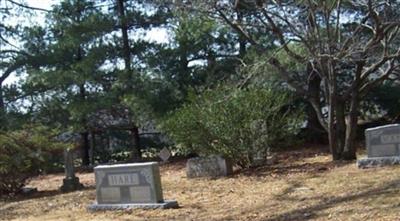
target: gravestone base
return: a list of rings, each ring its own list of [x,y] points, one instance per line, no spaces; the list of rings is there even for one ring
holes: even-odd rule
[[[357,161],[357,167],[362,169],[367,168],[380,167],[394,165],[399,165],[400,163],[400,157],[396,156],[391,156],[393,157],[377,157],[367,158],[361,159]]]
[[[87,207],[88,211],[91,212],[101,211],[108,210],[118,210],[139,209],[163,209],[178,208],[179,206],[176,200],[166,200],[162,203],[145,203],[125,204],[99,204],[95,203]]]
[[[78,177],[75,177],[71,178],[67,178],[63,179],[63,184],[60,188],[61,191],[64,192],[68,192],[78,190],[83,188],[83,185],[79,182],[79,178]]]

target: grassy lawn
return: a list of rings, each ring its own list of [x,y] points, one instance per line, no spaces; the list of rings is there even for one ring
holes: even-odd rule
[[[46,220],[398,220],[400,216],[400,167],[389,167],[363,170],[357,169],[355,162],[350,164],[332,163],[328,154],[323,154],[311,151],[293,151],[279,154],[277,164],[253,170],[243,171],[227,178],[217,179],[186,179],[184,161],[161,166],[162,181],[165,199],[176,199],[180,205],[180,209],[158,210],[137,210],[88,213],[85,207],[95,200],[94,183],[94,177],[92,173],[78,173],[82,182],[87,188],[82,191],[63,194],[57,190],[62,182],[63,174],[56,174],[38,177],[32,180],[29,185],[39,188],[39,192],[29,197],[18,197],[14,199],[0,202],[0,220],[9,220],[39,221]]]

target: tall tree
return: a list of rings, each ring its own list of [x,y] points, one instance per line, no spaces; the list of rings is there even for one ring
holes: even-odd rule
[[[139,119],[141,115],[146,115],[146,113],[138,113],[139,108],[132,108],[132,100],[136,100],[133,106],[137,106],[144,98],[144,94],[147,76],[144,76],[142,71],[143,67],[143,62],[140,57],[148,48],[148,43],[142,39],[137,35],[139,32],[144,33],[152,28],[162,26],[165,22],[169,11],[161,5],[153,3],[152,1],[137,1],[114,0],[110,1],[104,1],[109,3],[111,13],[115,23],[113,35],[115,40],[113,46],[115,48],[113,58],[116,63],[123,63],[119,60],[123,61],[124,67],[120,69],[120,65],[116,65],[113,72],[117,80],[113,84],[113,94],[115,102],[123,106],[131,112],[131,126],[130,130],[132,137],[132,161],[141,161],[141,152],[139,128],[140,124]]]
[[[58,97],[60,107],[68,113],[68,125],[61,125],[71,127],[75,132],[79,132],[81,138],[80,145],[82,153],[82,165],[89,165],[89,133],[87,125],[89,114],[98,108],[96,98],[103,89],[102,83],[105,73],[100,69],[104,64],[107,57],[107,47],[105,34],[111,32],[113,27],[112,23],[108,17],[91,1],[77,0],[66,0],[55,6],[47,20],[48,27],[46,31],[36,31],[41,28],[32,28],[28,30],[28,38],[25,47],[32,53],[35,58],[42,58],[37,63],[28,67],[28,83],[30,90],[42,91],[42,96],[36,96],[39,101],[53,100]],[[33,105],[43,104],[43,102],[35,102]],[[39,41],[33,41],[30,37],[34,37]],[[48,99],[50,95],[54,99]]]
[[[125,65],[125,71],[128,77],[128,85],[127,89],[131,91],[133,88],[131,84],[133,83],[132,78],[133,71],[132,70],[132,64],[131,47],[129,41],[128,30],[129,32],[128,20],[126,16],[126,9],[124,0],[116,0],[117,9],[118,13],[119,21],[119,26],[121,31],[122,37],[122,52]],[[137,123],[133,122],[132,127],[130,130],[133,138],[132,140],[133,144],[132,153],[132,161],[141,161],[140,139],[139,130]]]
[[[15,72],[23,68],[25,63],[28,62],[27,53],[22,49],[18,43],[21,30],[22,32],[21,24],[17,24],[11,21],[17,18],[26,18],[26,22],[30,16],[36,12],[34,11],[46,11],[46,10],[28,6],[22,2],[15,0],[6,0],[4,1],[0,1],[0,16],[1,14],[0,23],[0,129],[4,129],[7,125],[5,116],[6,112],[5,93],[6,89],[4,85],[5,81]]]
[[[200,13],[187,13],[184,11],[178,10],[174,12],[174,18],[169,20],[168,28],[170,35],[170,39],[168,43],[162,45],[158,44],[152,45],[153,49],[147,51],[143,58],[147,66],[147,72],[151,74],[155,89],[153,94],[155,99],[149,99],[158,113],[163,114],[174,109],[187,100],[191,92],[199,93],[206,89],[219,84],[223,81],[233,78],[237,73],[235,69],[240,66],[244,59],[237,48],[237,36],[229,30],[229,27],[205,16]]]
[[[250,42],[260,54],[267,54],[265,59],[268,64],[274,67],[289,86],[309,101],[315,111],[322,126],[328,132],[330,149],[334,160],[344,159],[349,160],[356,158],[355,139],[360,102],[368,91],[399,73],[399,62],[400,52],[396,44],[399,40],[399,17],[395,10],[399,5],[398,1],[374,1],[370,0],[354,1],[331,0],[327,1],[274,1],[270,2],[238,0],[234,3],[225,1],[208,1],[204,8],[212,11]],[[260,39],[250,31],[257,26],[260,32],[267,31],[273,34],[277,40],[273,42],[278,53],[269,53]],[[293,62],[303,66],[303,70],[291,70],[282,60],[276,59],[279,53],[283,53]],[[254,19],[250,22],[240,22],[234,12],[237,7],[241,8]]]

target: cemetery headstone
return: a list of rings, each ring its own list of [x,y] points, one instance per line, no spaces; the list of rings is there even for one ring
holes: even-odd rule
[[[232,163],[228,160],[220,156],[217,156],[213,155],[215,156],[204,157],[200,157],[192,158],[187,161],[186,169],[187,175],[188,178],[203,177],[220,177],[227,176],[233,173],[233,168]]]
[[[88,207],[88,211],[129,209],[136,208],[151,209],[160,208],[164,209],[169,208],[175,208],[179,206],[176,200],[164,200],[163,197],[159,167],[157,162],[149,162],[147,163],[133,163],[127,164],[105,165],[98,166],[94,168],[96,184],[96,202]]]
[[[79,178],[75,176],[74,165],[74,160],[72,151],[68,149],[69,150],[64,150],[65,170],[65,177],[63,180],[63,185],[59,189],[63,192],[67,192],[76,190],[84,188],[83,187],[83,185],[79,182]]]
[[[164,162],[169,161],[167,160],[171,157],[171,153],[168,148],[164,147],[160,152],[158,155],[163,161]]]
[[[392,124],[379,127],[370,128],[365,131],[366,142],[367,152],[367,158],[361,159],[357,161],[357,166],[360,168],[365,168],[372,167],[389,165],[400,164],[400,124]]]

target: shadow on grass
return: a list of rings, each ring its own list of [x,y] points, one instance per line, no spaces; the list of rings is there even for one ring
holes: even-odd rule
[[[0,200],[1,201],[5,203],[22,202],[27,200],[44,198],[49,197],[57,196],[58,195],[67,194],[79,191],[94,190],[95,188],[95,186],[86,186],[83,188],[75,191],[67,192],[63,192],[59,190],[49,190],[39,191],[29,194],[18,194],[12,197],[5,198],[1,199]]]
[[[306,173],[311,174],[316,174],[321,173],[332,170],[332,169],[349,165],[355,163],[352,161],[339,161],[335,162],[329,159],[329,160],[324,159],[324,160],[313,162],[307,162],[306,159],[314,158],[317,156],[326,157],[331,155],[326,152],[318,150],[312,149],[307,149],[305,150],[291,151],[287,151],[277,152],[274,160],[276,162],[269,165],[253,168],[235,171],[234,175],[240,174],[248,176],[284,176],[290,174]]]
[[[10,199],[0,201],[0,220],[10,220],[22,217],[27,217],[39,211],[26,210],[25,205],[25,201],[33,200],[37,200],[39,199],[38,203],[43,204],[43,202],[48,202],[51,204],[44,204],[40,209],[40,213],[46,213],[53,210],[56,210],[61,207],[69,204],[74,203],[74,199],[82,197],[81,193],[76,192],[86,191],[95,189],[91,186],[76,191],[68,192],[62,192],[59,190],[55,190],[39,191],[35,193],[28,195],[18,195]],[[71,199],[59,204],[57,199],[55,204],[53,197],[58,197],[63,195],[72,194],[74,195],[67,196],[66,197]],[[27,202],[29,208],[29,207],[30,202]],[[87,195],[86,193],[82,195]],[[63,220],[62,218],[58,220]],[[77,193],[78,194],[73,194],[73,193]],[[94,192],[93,195],[94,198]]]
[[[296,209],[264,220],[268,221],[273,220],[300,220],[298,219],[306,220],[319,217],[318,216],[317,212],[327,209],[341,203],[349,202],[365,198],[378,197],[376,196],[387,194],[391,192],[400,187],[400,180],[396,180],[389,183],[376,188],[368,189],[364,191],[358,193],[352,194],[345,196],[336,197],[332,198],[325,197],[321,199],[319,205],[314,205],[300,209]]]
[[[355,163],[353,162],[346,162],[342,163],[332,162],[316,162],[314,163],[303,163],[288,165],[278,164],[276,165],[266,166],[239,171],[235,174],[240,174],[248,176],[281,176],[290,174],[307,173],[311,174],[322,173],[331,170],[335,168],[341,167]]]
[[[295,209],[268,217],[263,218],[260,220],[267,221],[274,221],[297,220],[307,220],[319,218],[324,218],[322,215],[318,214],[325,210],[336,206],[342,203],[348,203],[353,201],[365,199],[369,199],[385,195],[392,193],[396,191],[400,188],[400,180],[396,180],[379,187],[367,189],[367,190],[360,192],[344,196],[332,197],[319,197],[319,202],[315,206],[315,204],[301,208]],[[263,206],[259,206],[246,211],[242,211],[242,215],[244,213],[249,214],[261,210],[268,210]],[[300,186],[300,183],[294,183],[292,188],[296,188],[296,186]],[[289,193],[285,192],[280,195],[286,195]],[[226,216],[223,220],[229,219]],[[397,203],[396,208],[399,207]],[[294,201],[291,198],[290,201]],[[300,201],[300,199],[297,200]]]

